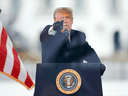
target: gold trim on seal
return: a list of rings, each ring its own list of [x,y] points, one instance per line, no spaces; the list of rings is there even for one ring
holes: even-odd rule
[[[62,93],[67,94],[72,94],[78,91],[81,86],[81,78],[79,74],[74,70],[70,69],[66,69],[64,70],[63,70],[57,75],[56,80],[56,85],[57,87]],[[64,90],[60,85],[60,79],[63,74],[65,74],[66,73],[71,73],[76,76],[78,82],[76,87],[74,87],[76,88],[70,91]]]

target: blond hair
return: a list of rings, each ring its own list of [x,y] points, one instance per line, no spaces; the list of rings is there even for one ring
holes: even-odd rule
[[[69,13],[72,19],[73,19],[73,10],[71,8],[65,7],[59,7],[61,8],[57,8],[54,12],[54,21],[56,18],[56,14],[59,12],[60,13],[64,12]]]

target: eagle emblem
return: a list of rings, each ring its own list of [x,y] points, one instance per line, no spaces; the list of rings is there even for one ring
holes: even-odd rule
[[[69,88],[74,87],[72,86],[76,83],[74,82],[73,81],[74,78],[70,75],[67,75],[62,79],[64,79],[65,85],[68,89]]]

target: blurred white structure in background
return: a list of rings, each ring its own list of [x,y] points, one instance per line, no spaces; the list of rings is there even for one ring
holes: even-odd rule
[[[0,18],[6,28],[10,28],[6,26],[8,26],[17,32],[21,33],[23,37],[25,37],[27,41],[23,43],[27,43],[29,50],[36,51],[39,44],[39,36],[44,27],[49,24],[53,24],[53,14],[54,10],[58,7],[69,7],[73,9],[74,15],[74,21],[73,28],[85,32],[87,39],[87,40],[91,46],[95,49],[98,54],[100,58],[105,58],[111,56],[116,50],[117,48],[118,52],[120,50],[127,51],[128,49],[128,44],[126,43],[128,40],[127,36],[128,34],[128,26],[127,28],[128,22],[128,8],[127,3],[128,5],[128,0],[0,0],[0,7],[2,10],[2,14],[1,12]],[[114,39],[116,43],[115,45],[114,43]]]

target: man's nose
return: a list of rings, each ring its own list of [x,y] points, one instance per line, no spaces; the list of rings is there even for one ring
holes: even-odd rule
[[[67,24],[67,18],[63,18],[65,24],[66,22]]]

